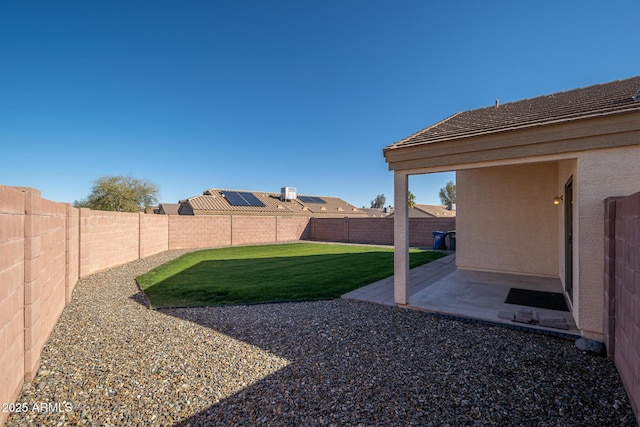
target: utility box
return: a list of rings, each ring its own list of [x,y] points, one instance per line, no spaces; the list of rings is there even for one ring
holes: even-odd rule
[[[296,189],[295,187],[282,187],[281,190],[281,200],[284,201],[289,201],[294,200],[297,198]]]

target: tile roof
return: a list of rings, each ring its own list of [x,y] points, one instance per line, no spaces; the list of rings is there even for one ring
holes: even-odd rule
[[[433,205],[415,204],[413,209],[419,210],[431,216],[436,217],[456,217],[456,210],[447,208],[449,207],[438,205]]]
[[[363,209],[359,209],[363,211],[367,214],[368,217],[379,217],[377,218],[385,217],[389,216],[392,211],[389,209],[385,210],[377,208],[361,208]]]
[[[212,188],[199,195],[187,199],[181,202],[190,205],[195,215],[228,214],[240,214],[298,216],[320,216],[333,217],[356,216],[366,216],[365,212],[337,197],[319,196],[327,203],[305,203],[299,199],[284,201],[280,200],[281,194],[257,191],[237,190],[220,189]],[[239,191],[253,193],[265,206],[234,206],[222,195],[223,191]]]
[[[426,217],[437,218],[456,218],[456,210],[450,210],[445,206],[435,205],[415,204],[414,207],[409,209],[408,214],[409,218],[422,218]],[[393,217],[395,213],[391,213],[388,217]]]
[[[631,78],[519,101],[457,113],[402,140],[390,145],[387,149],[400,148],[505,131],[546,125],[640,110],[640,76]]]
[[[179,204],[169,203],[161,203],[158,208],[158,213],[165,214],[175,215],[179,213],[179,209],[180,205]]]

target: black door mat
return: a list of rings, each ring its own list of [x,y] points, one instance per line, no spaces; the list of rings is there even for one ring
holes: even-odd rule
[[[523,289],[511,288],[507,297],[505,303],[561,311],[569,311],[563,293],[558,293]]]

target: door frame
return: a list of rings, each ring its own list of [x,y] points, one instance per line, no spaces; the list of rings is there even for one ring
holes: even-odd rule
[[[571,302],[573,303],[573,225],[574,221],[573,214],[573,200],[574,196],[573,191],[573,176],[571,176],[566,183],[564,187],[564,231],[565,253],[565,290]]]

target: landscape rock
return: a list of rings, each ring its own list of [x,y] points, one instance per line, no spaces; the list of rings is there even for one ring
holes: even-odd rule
[[[605,348],[604,343],[593,340],[585,338],[580,338],[575,342],[576,347],[580,350],[598,354],[602,354],[605,352]]]
[[[133,278],[183,253],[175,251],[159,254],[81,279],[42,353],[40,371],[32,383],[26,384],[16,402],[46,409],[11,413],[6,426],[167,426],[300,425],[369,426],[524,425],[547,426],[636,426],[631,406],[614,365],[606,359],[580,351],[572,341],[544,335],[435,317],[423,312],[346,300],[159,310],[148,310]]]

